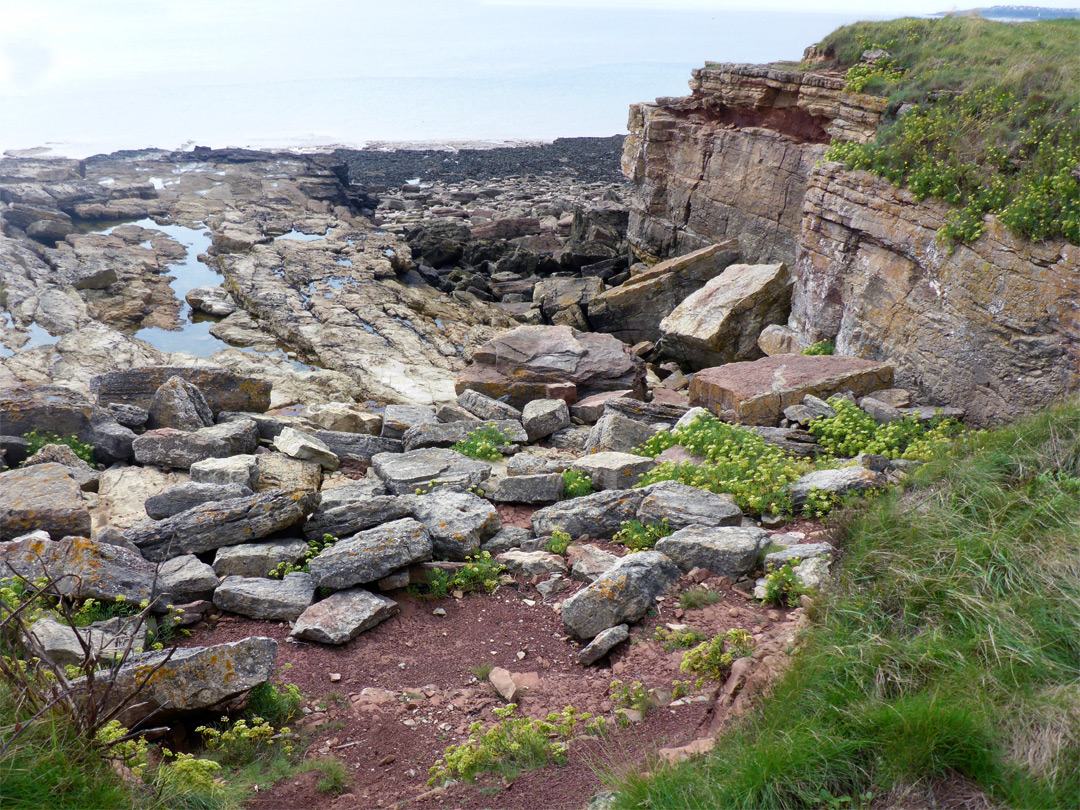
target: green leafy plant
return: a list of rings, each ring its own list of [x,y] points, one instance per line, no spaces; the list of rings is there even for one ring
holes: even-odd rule
[[[698,676],[696,684],[700,690],[705,679],[721,682],[725,680],[730,671],[731,665],[737,659],[750,655],[756,645],[748,631],[740,629],[732,629],[721,635],[717,635],[709,641],[702,643],[685,653],[680,667],[683,672]]]
[[[628,684],[620,680],[613,680],[609,686],[609,693],[618,717],[618,709],[632,709],[644,717],[653,703],[653,690],[645,688],[642,682],[634,681]]]
[[[301,690],[294,684],[278,684],[268,681],[254,687],[248,694],[245,716],[249,719],[263,718],[273,726],[283,726],[293,721],[300,713],[302,701]]]
[[[493,664],[486,662],[469,668],[470,671],[479,682],[487,681],[493,668]]]
[[[621,529],[613,536],[613,541],[624,545],[629,551],[634,552],[653,548],[658,540],[666,536],[673,534],[675,530],[665,520],[646,524],[635,519],[621,523]]]
[[[551,714],[543,721],[517,716],[517,704],[509,703],[505,707],[493,709],[499,721],[485,732],[482,723],[476,722],[470,728],[470,738],[464,743],[448,747],[441,758],[430,770],[429,784],[434,785],[448,779],[459,778],[471,781],[479,772],[500,771],[508,777],[522,770],[529,770],[555,763],[565,764],[567,757],[567,741],[572,738],[578,723],[587,723],[591,718],[591,714],[578,712],[570,706],[559,713]]]
[[[427,583],[423,585],[411,585],[407,590],[412,593],[430,598],[444,598],[456,590],[466,593],[480,591],[491,593],[498,589],[500,576],[507,568],[503,565],[495,561],[489,552],[481,551],[474,555],[466,557],[466,563],[451,574],[446,570],[435,568],[430,570]]]
[[[311,770],[318,771],[321,775],[316,785],[318,791],[332,795],[340,795],[346,792],[348,788],[348,773],[346,765],[335,757],[323,757],[306,762],[302,770]]]
[[[512,444],[512,438],[507,434],[492,424],[486,424],[472,431],[467,438],[453,445],[450,449],[472,458],[491,461],[498,461],[502,458],[499,448]]]
[[[827,401],[835,412],[834,416],[814,418],[808,425],[808,430],[817,437],[819,445],[833,456],[849,458],[862,453],[876,454],[895,459],[925,461],[949,446],[954,437],[962,431],[962,426],[954,419],[941,419],[927,427],[920,423],[916,417],[909,415],[889,423],[878,424],[871,415],[847,398],[835,396]]]
[[[561,555],[565,554],[572,540],[570,533],[555,529],[545,547],[548,552]]]
[[[674,480],[709,491],[730,493],[743,511],[752,514],[772,513],[779,514],[790,513],[792,504],[786,488],[811,468],[808,462],[794,459],[750,430],[723,422],[710,415],[698,414],[691,422],[672,431],[660,431],[636,450],[639,454],[651,457],[676,444],[683,446],[694,455],[706,459],[702,464],[666,462],[660,464],[644,476],[638,486],[643,486],[663,480]]]
[[[23,435],[28,441],[27,456],[31,457],[48,445],[66,445],[81,459],[91,465],[95,464],[94,446],[80,441],[76,436],[62,437],[52,433],[43,433],[35,429]]]
[[[660,641],[667,652],[672,652],[678,649],[686,649],[694,646],[705,640],[705,635],[699,630],[687,627],[682,629],[676,630],[664,627],[658,627],[654,633],[654,640]]]
[[[815,342],[802,351],[802,355],[811,356],[833,355],[835,351],[835,342],[831,339]]]
[[[195,731],[201,734],[207,750],[216,753],[224,764],[236,766],[259,760],[267,760],[280,755],[290,756],[295,750],[291,730],[287,727],[276,729],[265,719],[255,716],[250,719],[242,718],[230,723],[228,716],[222,716],[220,729],[213,726],[198,726]]]
[[[794,569],[792,563],[788,562],[778,568],[771,564],[765,578],[765,594],[762,602],[788,607],[797,607],[800,603],[800,597],[807,592]]]
[[[283,562],[268,573],[268,577],[276,579],[282,579],[291,572],[309,572],[309,562],[323,551],[331,547],[338,542],[338,538],[330,534],[324,534],[321,539],[311,539],[307,541],[307,548],[302,559],[296,563]]]
[[[569,468],[563,471],[563,494],[564,498],[568,499],[580,497],[591,494],[595,491],[592,485],[592,481],[589,475],[579,470],[573,468]]]
[[[712,588],[701,586],[696,586],[683,591],[679,596],[679,606],[685,610],[690,610],[697,609],[720,602],[721,597],[720,593]]]
[[[815,519],[820,519],[826,517],[840,502],[840,498],[836,493],[813,487],[807,494],[802,507],[802,512],[804,516]]]

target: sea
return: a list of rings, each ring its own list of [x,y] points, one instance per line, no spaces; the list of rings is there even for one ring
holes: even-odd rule
[[[838,27],[874,15],[861,12],[724,10],[704,3],[606,2],[582,4],[518,0],[307,0],[300,2],[229,0],[109,0],[100,4],[78,0],[5,0],[0,35],[0,151],[80,157],[122,149],[216,147],[323,149],[327,147],[448,143],[479,145],[545,141],[564,136],[607,136],[625,132],[630,103],[686,94],[691,69],[710,61],[754,63],[800,59],[804,48]]]

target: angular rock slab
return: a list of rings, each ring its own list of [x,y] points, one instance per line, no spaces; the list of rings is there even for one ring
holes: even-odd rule
[[[893,365],[844,356],[777,355],[749,362],[731,363],[697,372],[691,382],[689,392],[692,405],[705,407],[724,420],[743,424],[773,426],[777,424],[785,408],[801,403],[807,394],[824,398],[841,391],[850,391],[858,397],[879,389],[891,387],[893,382]]]
[[[773,552],[765,556],[763,563],[767,569],[770,565],[779,567],[787,563],[800,563],[805,560],[818,557],[832,558],[837,550],[831,543],[822,543],[800,543],[778,551]]]
[[[213,565],[213,570],[217,576],[266,577],[282,563],[295,564],[304,557],[308,550],[308,544],[297,538],[291,538],[258,543],[247,543],[219,548],[216,553]]]
[[[592,582],[612,567],[618,563],[621,558],[590,544],[574,545],[568,546],[567,557],[571,567],[571,575],[573,579],[586,582]]]
[[[526,404],[523,410],[521,419],[530,443],[534,443],[570,425],[570,411],[565,401],[560,399],[533,400]]]
[[[197,462],[207,459],[254,453],[259,441],[258,429],[252,419],[215,425],[191,432],[180,431],[168,428],[146,432],[131,442],[135,458],[140,463],[172,468],[187,469]]]
[[[366,497],[336,505],[332,500],[328,505],[325,501],[310,517],[303,527],[303,534],[309,540],[321,539],[325,533],[340,538],[393,521],[412,516],[412,505],[406,496],[392,496],[384,495]]]
[[[146,632],[145,624],[139,619],[114,619],[107,622],[99,622],[85,628],[75,629],[65,623],[61,623],[48,614],[39,619],[29,628],[29,632],[54,663],[65,666],[83,664],[86,655],[79,636],[85,641],[96,661],[104,663],[123,653],[130,640],[132,652],[140,654],[143,650],[142,638]],[[131,635],[137,636],[133,641]]]
[[[619,530],[623,522],[634,518],[645,493],[641,490],[609,490],[563,501],[537,511],[532,517],[532,530],[538,536],[550,535],[556,530],[568,532],[574,540],[584,535],[594,538],[610,538]]]
[[[847,494],[864,492],[884,487],[888,481],[884,475],[860,466],[853,466],[832,470],[821,470],[810,473],[792,483],[789,489],[793,505],[797,508],[801,508],[811,491],[815,489],[841,497]]]
[[[262,492],[279,489],[295,490],[300,489],[319,491],[323,480],[323,468],[318,461],[292,458],[280,453],[257,454],[253,488],[257,492]]]
[[[714,366],[738,360],[749,360],[761,355],[756,339],[765,326],[786,321],[790,307],[792,280],[785,264],[733,264],[686,298],[660,322],[663,348],[666,354],[699,367]]]
[[[295,459],[315,461],[321,465],[324,470],[331,471],[337,470],[339,466],[339,459],[329,448],[326,444],[313,436],[301,432],[290,427],[286,427],[274,438],[274,445],[282,454]]]
[[[82,459],[68,446],[64,444],[50,444],[43,447],[36,453],[25,461],[22,466],[29,467],[49,463],[59,464],[65,468],[70,476],[75,479],[83,491],[97,491],[100,478],[99,472]]]
[[[214,593],[214,603],[219,609],[261,620],[274,621],[295,621],[311,604],[315,590],[314,580],[307,572],[291,572],[281,580],[258,577],[227,576],[220,584]]]
[[[508,396],[511,406],[522,407],[531,400],[545,398],[549,383],[574,383],[580,398],[607,391],[628,389],[643,397],[645,384],[645,364],[624,343],[609,335],[579,332],[567,326],[523,326],[505,333],[481,346],[474,354],[473,364],[459,374],[456,387],[458,393],[471,389],[496,399]]]
[[[258,458],[255,454],[244,454],[218,458],[209,458],[193,463],[189,469],[190,480],[195,483],[225,485],[223,484],[241,485],[246,489],[253,490]]]
[[[80,486],[66,466],[51,462],[0,473],[0,540],[9,540],[36,530],[44,530],[57,539],[70,535],[89,536],[91,532],[91,517]]]
[[[496,561],[506,566],[509,573],[528,577],[551,574],[567,574],[567,566],[565,560],[559,555],[542,551],[527,552],[516,549],[511,549],[495,557]]]
[[[519,421],[511,420],[501,420],[478,423],[463,421],[419,425],[409,428],[402,437],[402,444],[405,451],[431,447],[449,447],[468,438],[471,433],[483,427],[491,426],[503,433],[506,437],[506,446],[517,443],[525,443],[530,439]]]
[[[431,559],[432,541],[423,524],[413,519],[402,519],[362,532],[338,542],[309,561],[309,570],[316,586],[341,590],[352,586],[376,581],[412,563]]]
[[[163,367],[136,368],[107,373],[92,378],[90,385],[99,402],[132,405],[148,409],[157,390],[172,377],[178,377],[201,390],[214,414],[224,411],[243,411],[264,412],[270,408],[271,383],[218,368]]]
[[[620,624],[635,622],[643,616],[658,596],[664,593],[680,576],[679,566],[659,551],[644,551],[627,556],[589,585],[563,602],[561,614],[567,633],[581,640],[592,639],[603,631]]]
[[[214,424],[213,413],[200,390],[180,377],[174,375],[158,388],[153,397],[147,410],[148,414],[147,427],[151,429],[168,428],[189,431],[197,430]]]
[[[318,495],[305,491],[274,491],[245,497],[203,504],[151,525],[133,528],[127,532],[128,539],[141,549],[144,556],[151,561],[162,561],[181,554],[204,552],[222,547],[260,539],[302,521],[313,509]]]
[[[386,620],[398,611],[398,604],[392,599],[355,588],[338,592],[311,606],[298,618],[290,637],[332,645],[345,644],[363,632]]]
[[[469,492],[461,492],[446,488],[440,488],[427,495],[413,496],[410,500],[414,517],[425,525],[433,546],[432,554],[435,559],[461,561],[477,552],[482,542],[497,533],[502,527],[497,511],[487,500]]]
[[[383,438],[378,436],[326,430],[319,430],[314,433],[315,437],[324,443],[340,459],[346,459],[363,462],[370,462],[373,456],[380,453],[401,453],[403,448],[399,438]]]
[[[176,648],[170,651],[151,652],[130,656],[125,665],[112,672],[111,701],[132,693],[146,679],[136,701],[121,712],[117,719],[128,728],[153,714],[155,719],[184,712],[206,710],[266,682],[273,673],[277,642],[269,638],[253,636],[239,641],[207,647]],[[97,688],[105,689],[104,679],[98,678]],[[153,667],[164,662],[159,669],[153,672]],[[107,709],[116,703],[106,703]]]
[[[432,406],[397,405],[387,405],[384,411],[380,437],[386,439],[396,439],[400,440],[408,429],[417,425],[432,424],[437,424],[436,410]]]
[[[636,485],[646,473],[652,469],[656,463],[652,458],[622,452],[604,451],[584,456],[576,461],[572,466],[590,477],[593,487],[598,490],[628,489]]]
[[[585,647],[579,652],[578,659],[582,665],[588,666],[603,658],[617,645],[629,639],[629,626],[625,623],[602,631]]]
[[[471,389],[467,389],[459,393],[457,400],[458,405],[480,420],[510,420],[521,422],[523,417],[521,410],[510,405]]]
[[[34,430],[65,436],[75,435],[85,442],[92,428],[91,422],[94,412],[93,405],[80,394],[61,386],[31,386],[15,385],[0,387],[0,433],[13,436],[22,436]]]
[[[674,481],[661,481],[642,488],[646,493],[637,513],[637,519],[643,523],[654,523],[666,520],[669,526],[677,530],[690,525],[713,526],[740,526],[743,514],[730,496],[713,493]]]
[[[426,448],[405,453],[381,453],[371,457],[372,468],[391,493],[396,495],[413,494],[418,488],[432,486],[455,486],[463,489],[477,485],[490,476],[492,467],[485,462],[475,460],[448,449]]]
[[[512,475],[496,480],[492,489],[490,480],[485,486],[485,496],[496,503],[549,504],[559,500],[563,495],[564,481],[561,473],[532,475]]]
[[[606,412],[590,430],[584,449],[587,453],[608,451],[619,452],[631,452],[658,432],[659,428],[617,413]]]
[[[156,521],[167,518],[208,502],[214,502],[249,496],[254,494],[249,487],[240,484],[200,483],[190,481],[175,485],[158,494],[147,498],[144,505],[147,515]]]
[[[721,576],[727,576],[736,581],[759,566],[762,551],[769,542],[769,533],[762,529],[730,526],[710,527],[691,525],[659,540],[656,545],[656,549],[671,558],[684,573],[694,568],[703,568]]]
[[[12,571],[30,580],[40,577],[54,578],[65,574],[56,584],[56,591],[62,594],[83,599],[89,598],[112,601],[120,597],[134,604],[153,597],[155,567],[139,555],[123,547],[94,541],[83,537],[66,537],[59,541],[43,540],[39,535],[0,544],[0,578],[11,575]],[[161,593],[162,587],[160,582],[156,592]]]
[[[210,599],[219,582],[218,576],[212,567],[201,561],[193,555],[183,555],[171,559],[161,564],[158,570],[160,588],[166,592],[172,604],[184,604],[203,599]]]

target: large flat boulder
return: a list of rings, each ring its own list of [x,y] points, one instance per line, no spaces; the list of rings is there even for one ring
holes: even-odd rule
[[[593,487],[598,490],[617,490],[628,489],[636,485],[644,475],[656,465],[655,459],[623,452],[604,451],[586,455],[574,462],[571,467],[589,476]]]
[[[144,507],[148,516],[155,520],[162,520],[208,502],[225,500],[253,495],[252,490],[246,486],[234,483],[224,484],[192,482],[188,481],[171,487],[146,499]]]
[[[400,438],[388,438],[372,435],[326,430],[317,430],[313,435],[327,446],[339,459],[366,462],[370,462],[373,456],[380,453],[402,453],[402,444]]]
[[[740,526],[743,513],[730,496],[710,492],[675,481],[662,481],[642,488],[646,494],[637,512],[637,519],[644,523],[657,523],[665,521],[675,530],[694,524],[705,526]]]
[[[54,461],[0,473],[0,540],[9,540],[36,530],[44,530],[57,540],[68,535],[87,536],[91,535],[91,516],[80,486],[67,467]]]
[[[254,453],[259,441],[258,429],[252,419],[218,424],[190,432],[166,428],[147,432],[136,438],[132,444],[135,458],[139,463],[186,470],[199,461],[211,458],[224,458],[229,456]]]
[[[568,532],[574,540],[586,535],[593,538],[610,538],[619,530],[623,522],[634,518],[645,494],[642,490],[608,490],[563,501],[541,509],[534,513],[532,520],[532,529],[537,537],[550,535],[556,530]]]
[[[128,539],[138,547],[146,558],[153,561],[162,561],[182,554],[203,552],[226,546],[257,540],[295,525],[311,513],[319,497],[313,492],[300,490],[290,491],[280,490],[221,501],[205,503],[148,526],[135,527],[127,532]]]
[[[769,533],[762,529],[733,526],[712,527],[691,525],[659,540],[656,545],[657,550],[667,555],[686,573],[694,568],[706,569],[718,575],[737,580],[758,566],[762,551],[769,542]]]
[[[482,542],[495,535],[502,527],[497,511],[490,502],[470,492],[462,492],[447,488],[440,488],[427,495],[409,497],[414,517],[424,524],[431,538],[433,549],[432,554],[435,559],[461,561],[477,552]]]
[[[340,502],[326,499],[313,513],[303,527],[303,535],[310,540],[322,538],[325,533],[341,538],[386,523],[412,516],[412,505],[406,497],[387,495],[366,495]]]
[[[724,420],[744,424],[772,426],[777,424],[785,408],[801,403],[808,393],[824,399],[840,391],[850,391],[858,397],[893,385],[893,368],[891,364],[844,356],[777,355],[749,362],[731,363],[697,372],[692,379],[689,391],[692,405],[705,407]]]
[[[624,342],[632,345],[642,341],[657,341],[661,338],[660,324],[685,298],[698,290],[739,258],[737,243],[732,240],[700,249],[659,263],[595,297],[589,307],[589,322],[596,331],[611,333]]]
[[[75,435],[85,442],[92,428],[91,421],[94,409],[91,403],[82,395],[61,386],[32,386],[15,385],[0,387],[0,435],[21,436],[34,430],[65,436]]]
[[[317,587],[341,589],[376,581],[409,564],[431,559],[433,541],[422,523],[407,518],[382,525],[339,541],[309,561],[309,569]]]
[[[213,603],[220,609],[252,618],[269,621],[295,621],[310,605],[316,589],[311,576],[303,572],[291,572],[281,580],[258,577],[227,576],[214,591]]]
[[[645,380],[645,365],[627,345],[609,335],[579,332],[567,326],[521,326],[485,343],[474,354],[473,363],[459,374],[456,385],[458,393],[470,388],[497,399],[507,397],[511,405],[520,409],[531,400],[545,398],[548,383],[570,383],[576,385],[579,398],[606,391],[628,389],[643,397]]]
[[[343,644],[394,615],[398,609],[397,602],[387,597],[374,594],[362,589],[356,588],[335,593],[306,609],[298,619],[291,633],[291,637],[327,644],[338,645]]]
[[[450,486],[466,489],[479,484],[490,476],[492,467],[488,463],[470,458],[449,449],[435,448],[426,448],[403,453],[380,453],[371,457],[372,468],[392,494],[413,494],[419,488]]]
[[[662,334],[661,345],[666,354],[699,367],[753,359],[762,355],[756,339],[765,326],[786,321],[790,304],[792,279],[785,264],[734,264],[684,300],[662,320],[659,327]]]
[[[177,377],[202,391],[208,404],[215,415],[222,411],[245,411],[264,412],[270,408],[271,382],[235,373],[222,368],[196,368],[160,366],[125,369],[96,376],[91,379],[91,390],[102,404],[110,403],[127,404],[149,409],[157,390],[172,377]]]
[[[679,567],[662,553],[655,551],[643,551],[623,558],[589,585],[563,602],[561,613],[566,633],[582,640],[589,640],[608,628],[639,620],[653,604],[657,596],[663,594],[680,576]]]

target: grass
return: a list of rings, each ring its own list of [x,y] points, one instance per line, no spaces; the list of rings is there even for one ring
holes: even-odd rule
[[[1080,245],[1080,179],[1072,171],[1080,161],[1080,95],[1075,91],[1080,77],[1080,20],[1059,20],[1018,24],[992,22],[976,17],[949,17],[931,20],[907,19],[850,25],[836,30],[817,46],[836,57],[834,66],[847,69],[848,88],[889,98],[889,112],[872,144],[835,143],[828,156],[910,188],[918,198],[935,197],[957,206],[955,213],[938,234],[944,242],[971,242],[985,231],[984,215],[993,214],[1013,232],[1035,240],[1058,238]],[[858,64],[863,50],[883,47],[891,57],[872,66]],[[901,104],[913,104],[915,109],[897,118]]]
[[[682,765],[622,776],[617,808],[797,808],[886,805],[889,796],[959,776],[1001,803],[1022,808],[1080,807],[1080,403],[1075,400],[1014,427],[967,437],[950,454],[926,464],[904,490],[894,491],[842,517],[847,537],[834,591],[815,599],[814,625],[784,678],[746,722],[723,735],[711,755]]]
[[[714,604],[720,601],[721,597],[720,593],[714,589],[703,586],[698,586],[687,589],[679,595],[679,606],[685,610],[690,610],[697,609]]]

